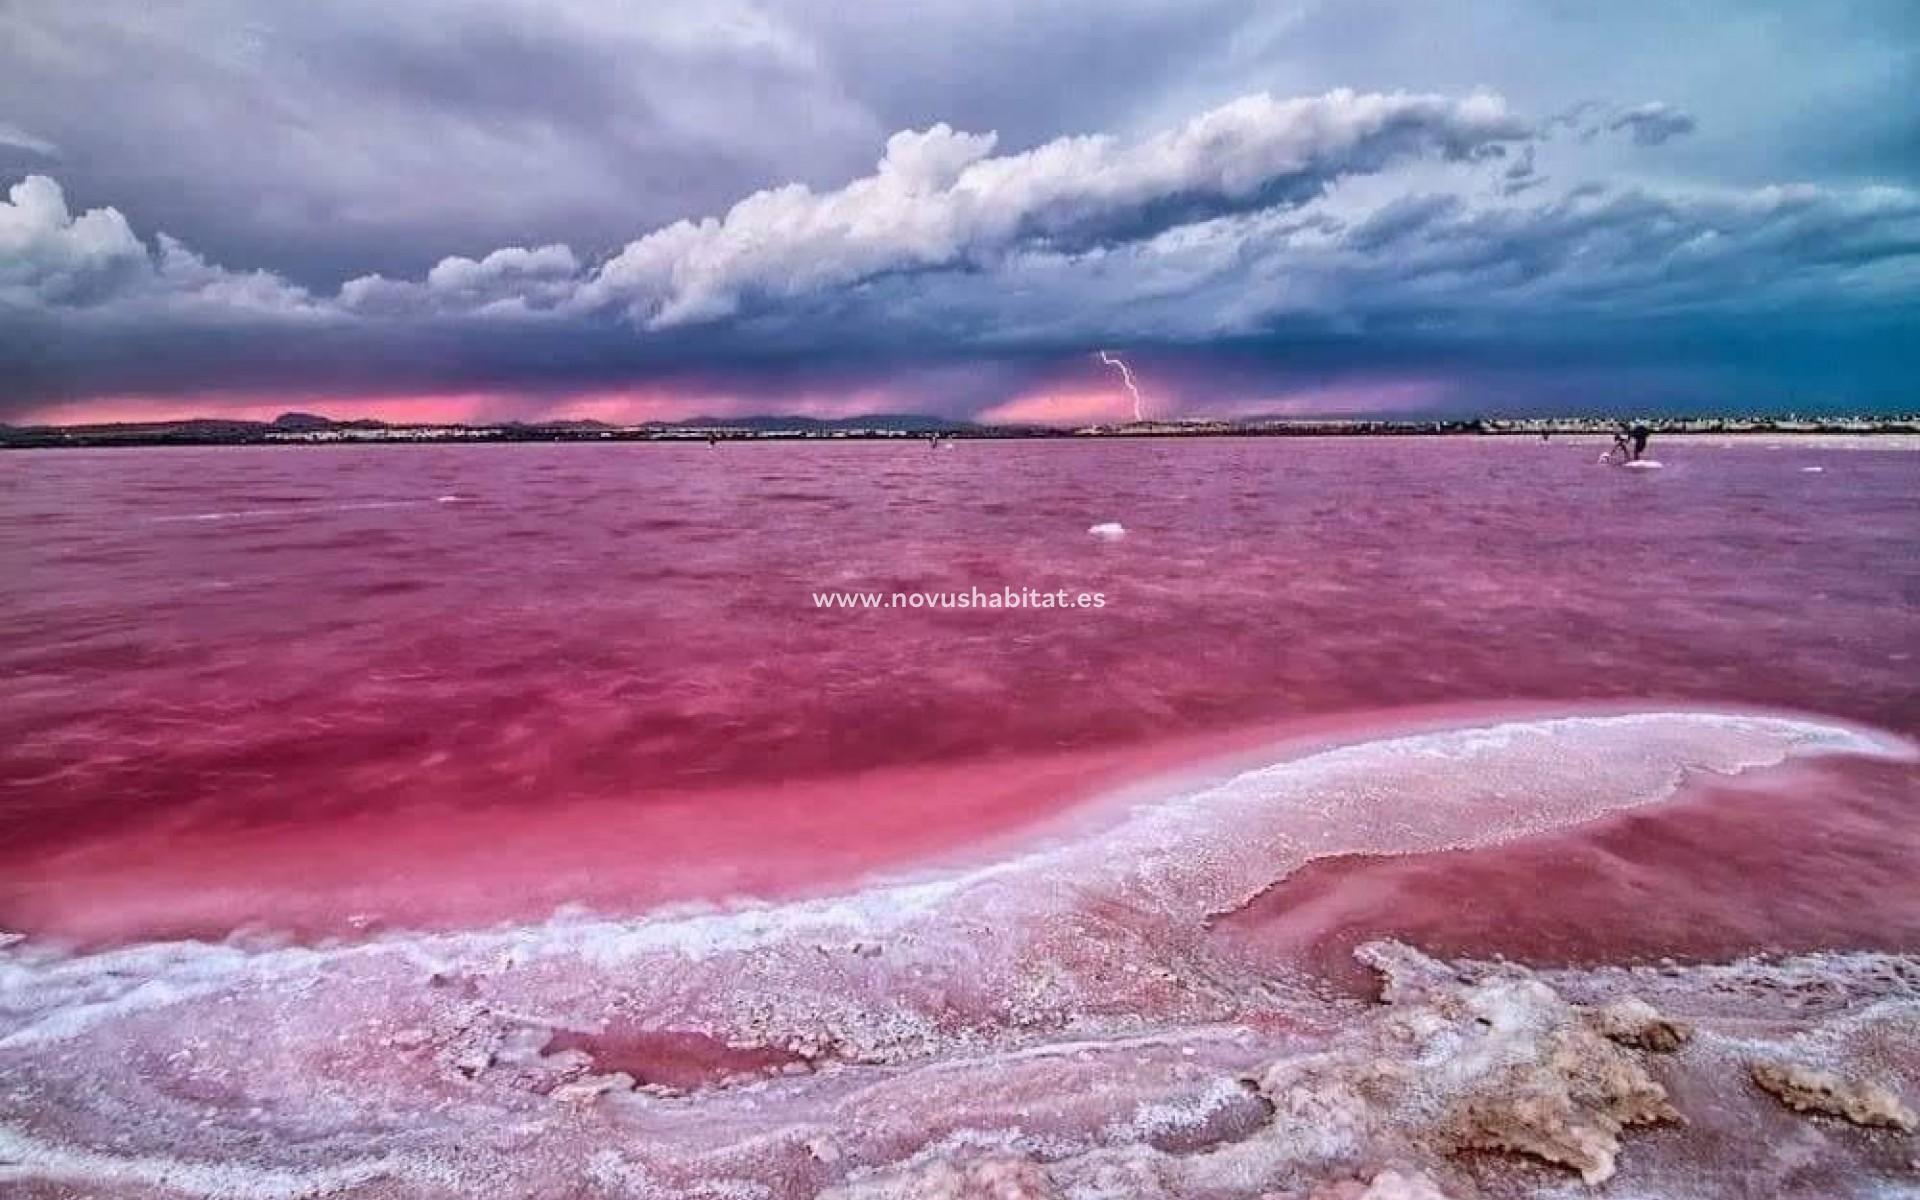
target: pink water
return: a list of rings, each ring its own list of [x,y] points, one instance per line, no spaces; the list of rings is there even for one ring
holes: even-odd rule
[[[1287,1028],[1324,1026],[1371,983],[1346,954],[1366,938],[1392,933],[1446,956],[1508,955],[1541,965],[1723,960],[1759,950],[1920,952],[1920,771],[1903,745],[1920,730],[1920,453],[1827,444],[1671,443],[1660,472],[1605,469],[1577,442],[1344,439],[923,444],[561,445],[17,453],[0,460],[0,922],[37,945],[148,956],[173,937],[210,947],[237,931],[329,947],[418,945],[463,962],[474,930],[567,963],[515,976],[516,1001],[574,1013],[544,1053],[577,1049],[675,1090],[822,1055],[795,1030],[830,1028],[850,1061],[957,1062],[1049,1029],[1275,1028],[1251,1009],[1241,972],[1299,980]],[[6,1119],[35,1138],[24,1180],[59,1196],[69,1180],[179,1181],[76,1158],[98,1106],[52,1083],[33,1048],[12,1065],[45,1086]],[[40,971],[145,976],[185,995],[209,967],[57,952],[0,988],[19,1035],[59,1026],[77,1000]],[[815,608],[824,590],[952,592],[979,587],[1101,592],[1101,610],[852,611]],[[914,969],[836,966],[829,986],[791,938],[737,922],[837,923],[850,895],[871,938],[933,947]],[[423,999],[353,957],[325,960],[305,987],[372,989],[329,1001],[391,1033]],[[162,1060],[199,1028],[166,1005],[86,1027],[114,1062]],[[281,1065],[308,1093],[388,1069],[316,1044]],[[745,1172],[767,1195],[812,1194],[852,1160]],[[277,1029],[305,1019],[252,991],[287,951],[223,993]],[[825,1085],[779,1103],[811,1129],[851,1102]],[[397,1153],[372,1119],[334,1115],[340,1137]],[[718,1168],[663,1151],[651,1178],[686,1181]],[[248,1127],[239,1098],[218,1088],[194,1113]],[[859,1151],[874,1170],[925,1146],[904,1136]],[[235,1131],[195,1161],[242,1162],[253,1142]],[[695,1126],[708,1140],[741,1116],[716,1097]],[[388,1115],[443,1085],[392,1079]],[[673,923],[695,902],[728,924],[709,935]],[[432,1194],[397,1166],[373,1195]],[[1780,725],[1726,726],[1727,713],[1779,714]],[[678,982],[657,996],[633,979],[663,969]],[[1112,977],[1107,960],[1146,963],[1152,976]],[[551,1194],[627,1194],[573,1179]],[[884,889],[932,879],[936,898]],[[230,1194],[280,1194],[253,1177]]]

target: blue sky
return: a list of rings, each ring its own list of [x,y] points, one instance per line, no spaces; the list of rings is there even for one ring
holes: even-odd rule
[[[1575,4],[1564,0],[1100,0],[629,4],[506,0],[283,4],[262,0],[0,3],[0,420],[280,411],[458,418],[894,411],[1066,422],[1122,415],[1130,405],[1100,348],[1132,361],[1155,414],[1647,411],[1690,409],[1915,410],[1920,309],[1920,7],[1904,0]]]

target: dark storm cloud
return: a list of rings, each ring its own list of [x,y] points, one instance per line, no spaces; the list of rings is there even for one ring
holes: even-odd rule
[[[570,247],[500,248],[479,259],[449,256],[415,282],[358,277],[341,287],[339,309],[393,314],[448,307],[465,311],[626,308],[642,325],[661,327],[731,316],[748,298],[794,296],[903,271],[984,265],[1024,249],[1082,251],[1132,241],[1224,214],[1289,206],[1314,198],[1338,180],[1421,158],[1456,160],[1528,136],[1527,127],[1496,98],[1334,93],[1312,98],[1245,97],[1131,144],[1108,136],[1063,137],[1021,153],[995,155],[996,137],[939,127],[893,134],[872,173],[823,192],[794,183],[748,195],[719,218],[677,222],[642,236],[584,276]],[[160,303],[174,283],[207,284],[206,264],[165,234],[151,254],[117,208],[72,209],[55,180],[34,174],[13,187],[0,214],[9,244],[0,279],[14,303],[84,306],[96,299]],[[249,294],[249,300],[305,307],[307,292],[287,283],[276,297]],[[70,294],[80,284],[102,290],[98,297]]]
[[[238,0],[106,0],[78,5],[6,2],[0,21],[8,30],[0,56],[0,114],[62,148],[62,175],[79,203],[123,205],[225,262],[272,267],[307,283],[329,285],[371,269],[420,270],[443,255],[530,240],[612,246],[639,228],[721,204],[760,183],[845,174],[885,132],[823,68],[817,51],[776,14],[728,0],[688,7],[518,1],[286,4]]]
[[[1663,102],[1651,102],[1618,114],[1607,123],[1609,131],[1629,133],[1635,143],[1642,146],[1659,146],[1674,138],[1691,133],[1698,127],[1693,117]]]
[[[631,243],[597,272],[582,294],[591,303],[621,303],[644,325],[662,327],[729,316],[750,299],[785,297],[854,284],[899,272],[992,264],[1023,249],[1073,253],[1120,245],[1227,214],[1290,207],[1323,194],[1335,181],[1424,157],[1458,160],[1529,135],[1526,126],[1497,99],[1336,93],[1303,100],[1249,95],[1130,145],[1105,137],[1062,138],[1020,154],[994,156],[995,139],[938,126],[925,132],[896,134],[874,173],[826,194],[793,187],[757,193],[717,220],[677,223]]]
[[[559,242],[597,258],[647,229],[720,211],[744,194],[789,182],[828,187],[863,170],[890,132],[936,125],[999,133],[1001,149],[1017,152],[1070,132],[1146,133],[1250,91],[1305,95],[1342,87],[1463,94],[1492,85],[1525,111],[1547,115],[1599,97],[1607,111],[1659,96],[1713,132],[1699,151],[1757,183],[1782,179],[1776,163],[1825,162],[1920,180],[1906,101],[1919,66],[1920,10],[1903,0],[1810,5],[1771,0],[1724,0],[1681,6],[1629,0],[1594,11],[1516,0],[1054,0],[924,0],[911,4],[852,5],[840,0],[718,0],[696,5],[622,4],[596,0],[344,0],[297,5],[268,0],[0,0],[0,121],[58,153],[58,175],[77,205],[112,204],[230,266],[270,268],[309,287],[331,287],[360,274],[417,275],[443,256]],[[1,146],[0,166],[15,175],[53,168],[42,152]]]
[[[1916,10],[1905,2],[1620,4],[1592,10],[1501,0],[1435,6],[1406,0],[929,0],[910,6],[720,0],[698,6],[484,0],[282,5],[261,0],[106,0],[72,5],[0,1],[0,310],[0,415],[100,396],[215,396],[302,388],[345,396],[457,391],[519,395],[530,412],[581,393],[669,385],[767,397],[891,378],[915,404],[966,412],[1079,367],[1093,346],[1132,345],[1205,395],[1209,369],[1233,397],[1386,372],[1501,384],[1504,404],[1531,378],[1544,398],[1632,383],[1666,393],[1799,379],[1867,403],[1901,403],[1896,347],[1911,339],[1920,291],[1914,208],[1920,156],[1903,99],[1920,60]]]
[[[27,159],[48,159],[57,156],[58,146],[10,123],[0,122],[0,152],[12,157]]]
[[[445,255],[559,241],[596,254],[676,218],[714,212],[754,189],[794,181],[827,186],[862,169],[889,132],[941,122],[999,131],[1007,146],[1033,145],[1069,130],[1106,128],[1150,97],[1154,78],[1183,69],[1234,32],[1249,0],[1077,0],[1040,6],[996,0],[889,6],[718,0],[696,5],[619,4],[578,0],[345,0],[288,5],[271,0],[94,0],[82,5],[0,0],[0,117],[64,150],[61,177],[78,204],[116,204],[227,263],[270,267],[313,287],[366,273],[415,274]]]
[[[130,391],[179,386],[168,365],[211,354],[224,324],[248,347],[289,343],[262,356],[313,380],[302,358],[316,347],[330,360],[342,338],[364,341],[353,367],[391,381],[429,375],[431,386],[458,386],[465,380],[432,368],[447,345],[481,347],[461,354],[462,371],[477,371],[503,386],[525,386],[510,348],[531,345],[555,386],[596,363],[610,372],[830,353],[862,339],[859,321],[829,321],[836,297],[899,273],[959,269],[974,275],[1020,252],[1083,255],[1228,213],[1310,200],[1341,178],[1423,156],[1460,159],[1479,147],[1526,136],[1525,126],[1496,99],[1336,94],[1299,101],[1250,96],[1134,144],[1101,137],[1060,139],[1019,154],[995,156],[993,137],[936,129],[896,134],[874,173],[826,193],[793,186],[749,196],[721,219],[658,229],[589,272],[561,245],[444,259],[416,282],[363,276],[324,298],[268,274],[222,272],[164,234],[150,250],[116,209],[72,210],[55,181],[34,175],[12,188],[0,215],[0,301],[56,330],[92,333],[111,348],[135,348],[146,378],[127,381]],[[32,398],[58,378],[77,395],[113,389],[102,368],[117,355],[57,352],[86,338],[47,338],[43,332],[12,367],[8,392]],[[228,376],[204,357],[206,379],[220,386],[253,382],[240,356],[229,355]],[[148,328],[176,332],[163,351],[141,343]],[[939,333],[916,328],[923,353],[941,353]],[[421,344],[389,364],[386,350],[411,338]],[[616,315],[624,312],[642,330],[621,330]],[[966,337],[943,339],[964,352]]]
[[[1405,197],[1391,202],[1359,223],[1346,234],[1342,244],[1351,250],[1363,254],[1377,252],[1413,241],[1436,223],[1456,214],[1464,202],[1456,195],[1423,195]]]
[[[1885,403],[1905,384],[1893,354],[1872,352],[1872,331],[1894,344],[1913,307],[1913,268],[1920,251],[1920,196],[1891,189],[1857,194],[1801,188],[1677,195],[1588,187],[1546,202],[1485,208],[1448,193],[1399,198],[1355,220],[1331,215],[1332,197],[1291,213],[1267,210],[1176,227],[1143,241],[1018,253],[985,267],[830,278],[740,311],[636,327],[618,306],[562,310],[595,279],[561,247],[446,261],[418,283],[394,285],[378,318],[256,276],[229,277],[172,246],[141,274],[92,247],[120,245],[119,226],[98,217],[77,262],[113,266],[121,298],[21,309],[20,337],[0,344],[0,370],[15,405],[89,396],[230,393],[300,387],[345,395],[505,390],[541,402],[639,384],[762,395],[770,408],[795,388],[855,387],[861,378],[923,379],[928,368],[972,366],[975,373],[892,406],[972,411],[1096,345],[1117,343],[1194,362],[1211,357],[1259,364],[1267,383],[1384,371],[1489,380],[1520,369],[1596,370],[1645,342],[1635,368],[1731,385],[1768,362],[1795,378],[1840,328],[1853,330],[1854,392]],[[38,270],[68,294],[77,267],[49,252]]]

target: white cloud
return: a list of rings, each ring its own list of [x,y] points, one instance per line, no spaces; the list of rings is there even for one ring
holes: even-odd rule
[[[1344,194],[1298,208],[1237,215],[1172,230],[1142,242],[1084,253],[1032,252],[1011,256],[992,272],[950,272],[878,283],[856,306],[821,317],[819,340],[880,335],[911,342],[911,331],[965,330],[969,348],[982,355],[1114,344],[1196,346],[1282,335],[1304,345],[1328,338],[1390,356],[1416,345],[1498,347],[1524,330],[1575,341],[1613,323],[1678,330],[1696,317],[1742,321],[1791,313],[1895,312],[1920,291],[1920,193],[1905,189],[1793,187],[1681,190],[1576,188],[1560,195],[1516,198],[1477,188],[1409,195],[1359,208]]]
[[[217,313],[265,315],[320,314],[326,309],[305,291],[269,271],[235,272],[211,263],[165,233],[157,236],[158,247],[149,292],[152,299],[176,309],[191,305]]]
[[[595,269],[586,270],[566,244],[500,248],[480,257],[448,256],[416,281],[371,275],[349,280],[323,308],[338,314],[388,318],[522,317],[622,311],[656,331],[729,317],[750,300],[779,301],[850,287],[900,272],[997,265],[1015,253],[1072,252],[1126,244],[1232,213],[1305,203],[1345,176],[1382,172],[1414,159],[1465,159],[1531,135],[1499,98],[1336,92],[1306,99],[1246,96],[1156,135],[1130,142],[1103,135],[1059,138],[1018,154],[996,155],[997,135],[958,132],[945,125],[893,134],[873,173],[823,193],[797,183],[752,193],[718,218],[677,222],[644,235]],[[11,254],[13,271],[44,305],[164,299],[260,313],[276,309],[319,311],[323,304],[275,275],[225,271],[163,235],[152,253],[111,208],[70,218],[56,183],[36,175],[23,186],[19,223],[36,231],[32,253]],[[62,281],[83,270],[96,285],[90,292]],[[123,272],[109,282],[105,264]]]
[[[428,287],[437,291],[469,292],[482,290],[505,282],[573,275],[580,266],[570,248],[562,244],[553,244],[532,249],[506,248],[494,251],[480,260],[456,256],[444,259],[429,271],[425,281]]]
[[[24,307],[77,309],[160,305],[175,309],[193,307],[228,312],[283,312],[315,310],[307,293],[268,272],[236,273],[214,266],[165,233],[157,236],[157,249],[150,251],[117,208],[105,207],[72,214],[60,184],[44,175],[30,175],[9,190],[7,202],[0,203],[0,300]]]
[[[721,216],[654,229],[596,267],[559,243],[444,258],[418,279],[364,276],[318,298],[272,272],[227,270],[161,233],[149,247],[111,207],[73,214],[54,180],[31,175],[0,206],[0,300],[70,318],[106,310],[150,319],[186,315],[202,324],[291,315],[373,325],[395,338],[416,322],[458,333],[462,322],[519,321],[631,345],[664,358],[718,362],[777,340],[824,354],[877,341],[949,354],[1155,341],[1258,337],[1302,322],[1343,335],[1415,328],[1479,336],[1500,324],[1764,306],[1881,303],[1920,291],[1920,196],[1899,188],[1666,189],[1577,187],[1558,195],[1536,168],[1529,129],[1497,98],[1334,93],[1295,101],[1252,95],[1141,140],[1070,136],[1004,155],[995,136],[936,127],[894,134],[873,172],[826,192],[795,184],[752,193]],[[1489,151],[1519,142],[1521,153],[1497,159]]]
[[[366,314],[408,315],[478,313],[489,315],[525,315],[552,310],[568,299],[578,287],[580,264],[572,250],[562,243],[531,248],[509,247],[496,250],[479,259],[453,255],[438,262],[420,282],[396,280],[377,275],[355,278],[342,286],[339,299],[345,309]]]
[[[826,193],[795,184],[754,193],[720,218],[678,222],[634,241],[598,270],[579,300],[586,307],[618,303],[644,325],[660,328],[727,317],[753,296],[775,299],[849,285],[891,273],[993,261],[1023,247],[1122,243],[1205,218],[1310,198],[1344,175],[1377,171],[1417,157],[1460,157],[1528,136],[1527,127],[1497,98],[1339,92],[1285,101],[1266,94],[1247,96],[1132,145],[1107,136],[1066,137],[1017,154],[996,157],[994,136],[959,133],[945,126],[893,135],[874,173]]]
[[[112,208],[96,208],[77,215],[70,212],[60,185],[44,175],[30,175],[9,190],[7,201],[0,204],[0,296],[16,300],[83,301],[105,293],[148,266],[146,251],[121,213]]]

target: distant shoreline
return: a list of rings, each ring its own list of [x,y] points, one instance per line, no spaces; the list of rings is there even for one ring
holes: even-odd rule
[[[861,417],[837,420],[765,417],[732,422],[608,426],[591,423],[468,425],[406,425],[303,417],[270,422],[207,420],[83,426],[0,426],[0,450],[180,446],[296,446],[633,442],[679,444],[750,441],[804,442],[968,440],[1021,441],[1302,437],[1469,437],[1514,440],[1608,440],[1620,423],[1613,418],[1493,419],[1430,421],[1220,421],[1150,422],[1070,428],[928,424],[924,418],[874,418],[879,423],[863,426]],[[1644,422],[1656,437],[1751,439],[1769,438],[1913,441],[1920,447],[1920,415],[1882,418],[1667,418]]]

